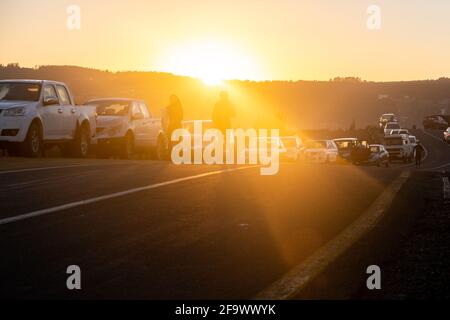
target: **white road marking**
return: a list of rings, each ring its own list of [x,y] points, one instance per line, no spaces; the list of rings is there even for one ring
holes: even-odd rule
[[[70,165],[60,166],[42,167],[32,168],[18,169],[14,170],[0,171],[0,174],[7,174],[24,172],[39,171],[47,170],[60,169],[74,168],[81,167],[96,166],[98,165],[90,164],[85,164],[83,165]]]
[[[187,181],[201,178],[235,171],[258,167],[260,165],[255,165],[253,166],[248,166],[214,171],[196,175],[153,184],[145,186],[114,193],[74,202],[49,208],[31,212],[11,217],[0,219],[0,225],[10,224],[11,223],[44,215],[81,206],[107,200],[124,196],[165,186]]]

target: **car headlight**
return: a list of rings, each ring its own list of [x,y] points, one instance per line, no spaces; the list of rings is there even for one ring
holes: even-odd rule
[[[19,116],[24,116],[26,111],[26,108],[24,107],[15,107],[13,108],[12,108],[4,110],[3,115],[6,116],[12,117]]]

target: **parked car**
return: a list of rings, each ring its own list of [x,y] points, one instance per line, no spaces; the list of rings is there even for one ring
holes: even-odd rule
[[[379,120],[379,125],[380,129],[384,129],[387,123],[392,122],[398,122],[396,117],[395,114],[391,113],[387,113],[382,115],[381,116]]]
[[[111,155],[117,155],[124,159],[128,159],[132,158],[135,152],[148,152],[152,154],[154,158],[161,160],[166,159],[168,142],[162,129],[161,119],[153,117],[144,101],[135,99],[115,98],[89,100],[86,104],[95,106],[97,113],[97,136],[98,140],[97,155],[102,158],[108,157]]]
[[[405,135],[391,135],[389,136],[385,136],[384,141],[385,139],[385,147],[389,154],[390,160],[401,160],[406,163],[411,161],[413,156],[413,149],[409,139],[409,136]]]
[[[434,115],[432,116],[425,117],[424,121],[423,119],[423,125],[425,129],[440,129],[442,130],[448,128],[449,124],[442,116],[437,115]]]
[[[285,160],[292,161],[296,161],[303,160],[304,158],[304,147],[301,138],[297,136],[283,136],[285,137],[280,137],[281,147],[280,159]]]
[[[450,143],[450,127],[446,129],[443,133],[443,138],[445,142]]]
[[[390,134],[392,130],[399,129],[401,129],[400,124],[397,122],[391,122],[387,123],[384,129],[384,133],[385,135],[389,135]]]
[[[96,114],[95,107],[75,105],[73,96],[67,86],[61,82],[45,80],[1,80],[0,85],[0,146],[5,147],[10,155],[14,156],[23,155],[29,157],[38,157],[43,155],[45,148],[56,145],[60,147],[66,155],[81,157],[87,157],[92,144],[96,144]]]
[[[333,140],[308,140],[305,144],[304,156],[306,161],[315,162],[326,162],[324,163],[332,162],[336,162],[338,157],[338,148],[336,144]]]
[[[351,161],[352,150],[358,145],[358,139],[356,138],[339,138],[333,140],[337,146],[338,147],[338,151],[339,159],[346,161]]]
[[[361,163],[361,164],[368,165],[375,165],[379,167],[383,165],[386,167],[389,167],[389,154],[388,152],[383,145],[379,144],[371,144],[368,149],[369,151],[367,159],[364,159]]]

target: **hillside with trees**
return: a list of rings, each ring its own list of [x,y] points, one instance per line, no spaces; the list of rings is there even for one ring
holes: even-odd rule
[[[237,111],[236,125],[243,127],[285,127],[303,129],[344,129],[354,125],[359,128],[375,124],[379,115],[385,112],[397,113],[405,126],[420,125],[423,116],[431,114],[446,114],[450,112],[450,79],[444,78],[434,80],[395,82],[369,82],[356,78],[337,78],[326,81],[271,81],[259,82],[234,80],[226,82],[222,88],[205,86],[201,80],[159,72],[111,72],[72,66],[42,66],[34,68],[24,68],[15,63],[6,66],[0,65],[0,79],[46,79],[66,82],[74,93],[77,103],[83,103],[89,99],[103,97],[120,97],[141,98],[145,100],[154,114],[159,116],[161,107],[166,105],[169,95],[174,94],[178,95],[182,101],[186,119],[209,119],[220,90],[224,89],[228,91]]]

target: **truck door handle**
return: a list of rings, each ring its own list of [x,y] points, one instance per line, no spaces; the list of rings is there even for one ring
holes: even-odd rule
[[[58,108],[58,113],[61,113],[59,114],[63,113],[63,109],[62,108]]]

